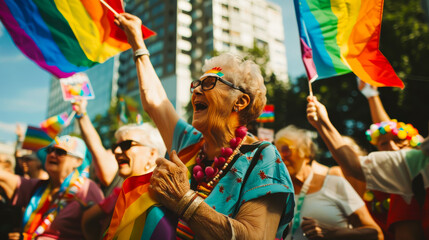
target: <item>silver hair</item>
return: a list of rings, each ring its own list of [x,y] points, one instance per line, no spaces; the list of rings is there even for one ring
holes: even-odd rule
[[[266,103],[266,90],[259,66],[251,60],[244,60],[240,57],[229,53],[225,53],[220,55],[207,60],[206,60],[202,70],[205,72],[215,67],[219,67],[223,69],[221,71],[224,75],[222,78],[234,84],[243,88],[249,95],[251,99],[250,105],[240,112],[240,121],[244,124],[254,120],[261,114]],[[238,95],[241,92],[236,91]]]
[[[141,143],[142,143],[149,146],[150,147],[157,149],[159,157],[163,157],[165,155],[166,151],[166,147],[160,134],[159,130],[148,123],[144,123],[140,125],[136,124],[130,124],[122,126],[115,132],[115,137],[117,140],[120,136],[129,132],[139,132],[140,134]]]
[[[317,144],[312,140],[317,137],[317,133],[304,129],[300,129],[293,125],[290,125],[284,128],[283,128],[276,133],[274,142],[277,143],[281,138],[285,138],[294,142],[298,151],[300,157],[309,157],[311,161],[315,158],[318,148]]]

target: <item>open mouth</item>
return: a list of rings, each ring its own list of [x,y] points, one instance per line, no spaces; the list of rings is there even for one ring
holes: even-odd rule
[[[118,166],[129,165],[129,160],[127,159],[117,159]]]
[[[58,165],[58,162],[54,160],[48,160],[48,164],[57,165]]]
[[[195,102],[194,104],[196,113],[198,111],[202,111],[206,109],[207,109],[208,105],[206,103],[202,102]]]

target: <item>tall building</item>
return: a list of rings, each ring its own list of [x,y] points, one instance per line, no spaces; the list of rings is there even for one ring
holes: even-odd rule
[[[94,119],[96,115],[101,114],[103,115],[107,113],[112,101],[116,101],[117,83],[118,78],[119,56],[115,56],[104,63],[96,66],[86,71],[85,72],[90,80],[94,92],[95,98],[88,101],[87,112],[90,119]],[[59,80],[52,76],[50,84],[48,103],[47,118],[64,112],[70,113],[72,112],[71,103],[63,100],[63,98],[60,86]],[[75,132],[79,132],[77,125],[72,121],[70,125],[61,132],[61,135],[68,134]]]
[[[210,1],[196,0],[192,0],[192,42],[193,46],[191,54],[192,60],[192,73],[194,78],[199,77],[204,60],[210,57],[213,51],[224,52],[234,52],[239,53],[245,48],[252,48],[255,44],[259,47],[266,47],[269,54],[268,71],[275,73],[279,80],[288,81],[287,71],[286,52],[284,41],[284,30],[282,18],[281,7],[266,0],[248,0],[244,1],[230,0],[214,0]]]
[[[151,55],[150,58],[155,70],[161,81],[167,93],[168,98],[172,103],[180,116],[184,116],[185,112],[184,108],[189,101],[190,97],[190,93],[189,88],[191,80],[190,66],[191,62],[190,52],[192,47],[190,40],[192,33],[190,28],[192,20],[190,14],[192,7],[188,1],[184,0],[134,0],[125,1],[125,10],[139,17],[146,26],[155,31],[157,35],[146,40],[145,42]],[[133,52],[130,50],[121,54],[119,59],[120,61],[118,87],[118,96],[124,96],[133,97],[138,102],[140,102],[137,74],[133,60]]]

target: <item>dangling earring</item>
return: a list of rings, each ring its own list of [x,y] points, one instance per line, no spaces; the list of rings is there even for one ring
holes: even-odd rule
[[[239,111],[239,109],[236,105],[236,107],[234,107],[234,111],[237,112]]]
[[[148,163],[145,167],[145,170],[148,171],[149,171],[151,167]]]

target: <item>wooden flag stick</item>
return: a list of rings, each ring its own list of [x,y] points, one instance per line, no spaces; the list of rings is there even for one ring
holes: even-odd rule
[[[64,125],[64,128],[68,126],[69,126],[69,125],[74,117],[76,113],[77,112],[73,111],[72,112],[68,118]]]
[[[115,14],[115,16],[119,15],[118,12],[117,12],[107,3],[103,0],[100,0],[101,3],[105,6],[111,11]]]

